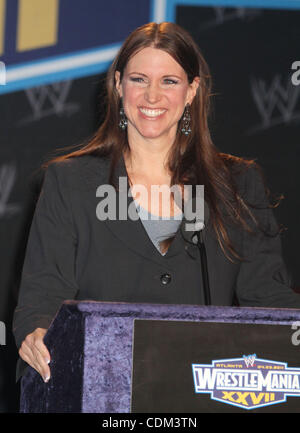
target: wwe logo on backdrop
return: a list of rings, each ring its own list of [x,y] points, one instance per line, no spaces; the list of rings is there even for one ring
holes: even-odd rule
[[[267,129],[282,123],[287,124],[295,120],[300,119],[300,103],[299,105],[300,88],[293,85],[289,76],[285,81],[278,75],[276,75],[270,84],[261,79],[251,79],[251,89],[253,98],[261,118],[261,123],[248,131],[249,134],[262,130]]]
[[[262,14],[262,11],[257,9],[251,9],[243,7],[230,8],[222,7],[213,7],[214,15],[215,13],[215,18],[199,25],[200,29],[205,29],[221,25],[226,22],[237,19],[243,20],[247,19],[251,19],[256,17]]]
[[[0,168],[0,217],[13,215],[19,212],[21,207],[16,204],[9,204],[8,202],[15,182],[16,176],[16,167],[13,165],[2,165]]]
[[[253,355],[243,355],[243,358],[247,368],[252,367],[256,366],[255,365],[256,354],[251,354]]]
[[[30,89],[26,89],[25,92],[29,103],[32,109],[32,115],[22,120],[20,123],[26,123],[36,121],[51,115],[71,115],[79,110],[79,104],[67,103],[67,99],[71,90],[72,80],[59,82],[48,85],[36,87]]]

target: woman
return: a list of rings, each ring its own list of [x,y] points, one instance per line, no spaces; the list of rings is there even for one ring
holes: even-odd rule
[[[207,207],[205,227],[202,233],[206,248],[211,301],[212,305],[233,305],[236,300],[240,306],[285,307],[300,308],[299,298],[292,290],[282,258],[278,227],[271,211],[259,171],[253,162],[219,153],[212,143],[208,127],[208,117],[211,87],[208,67],[197,46],[188,33],[173,23],[150,23],[139,28],[130,35],[121,48],[107,75],[107,111],[105,120],[91,141],[83,148],[48,164],[44,184],[37,206],[29,238],[21,284],[19,301],[14,318],[14,331],[21,358],[39,372],[46,382],[50,377],[50,353],[42,341],[45,333],[62,302],[66,299],[89,299],[100,301],[146,302],[185,304],[204,304],[202,272],[199,253],[192,231],[186,229],[184,209],[188,198],[182,194],[178,201],[169,189],[168,200],[152,200],[152,185],[179,186],[181,194],[185,185],[194,186],[189,200],[195,196],[196,185],[204,185],[205,199]],[[126,196],[126,207],[134,203],[138,218],[115,218],[114,205],[108,219],[103,220],[105,198],[101,187],[114,184],[117,195],[109,193],[116,201],[119,212],[121,202]],[[134,201],[117,187],[123,177],[129,182]],[[148,194],[134,193],[134,187],[142,187]],[[154,222],[144,216],[154,215]]]

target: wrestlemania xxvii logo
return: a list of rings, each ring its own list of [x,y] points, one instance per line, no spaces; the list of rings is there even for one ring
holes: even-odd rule
[[[300,368],[288,368],[286,363],[256,358],[256,354],[241,357],[239,358],[218,360],[212,361],[212,365],[204,364],[192,364],[195,389],[195,393],[210,393],[212,399],[248,410],[280,403],[285,402],[287,396],[300,397]]]

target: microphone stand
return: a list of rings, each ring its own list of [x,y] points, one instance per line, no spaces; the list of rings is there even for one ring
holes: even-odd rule
[[[200,254],[201,265],[202,271],[202,278],[204,293],[204,297],[205,305],[211,305],[211,298],[209,282],[208,269],[207,262],[207,258],[205,244],[204,245],[202,230],[200,230],[196,232],[197,240],[197,244]]]

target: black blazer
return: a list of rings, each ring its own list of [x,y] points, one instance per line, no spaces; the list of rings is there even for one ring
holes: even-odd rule
[[[204,304],[200,262],[198,248],[189,244],[192,232],[186,232],[183,223],[165,256],[161,255],[149,238],[140,220],[112,220],[100,221],[96,215],[96,209],[101,199],[96,196],[97,187],[108,182],[110,164],[108,159],[91,156],[85,156],[50,165],[46,172],[43,186],[37,205],[30,232],[23,270],[18,304],[15,312],[13,325],[16,342],[19,347],[26,335],[38,327],[47,328],[63,301],[67,299],[105,301],[188,304]],[[233,226],[228,228],[231,239],[238,252],[249,259],[245,262],[232,263],[221,250],[209,223],[204,232],[204,240],[206,245],[212,305],[232,306],[236,299],[240,306],[300,308],[300,296],[294,293],[290,287],[289,277],[281,255],[281,241],[279,236],[269,237],[259,233],[255,236]],[[252,212],[265,226],[275,231],[277,227],[272,211],[266,208],[266,198],[262,181],[257,170],[252,168],[236,177],[238,188],[243,197],[263,208]],[[117,166],[116,177],[127,176],[123,157]]]

